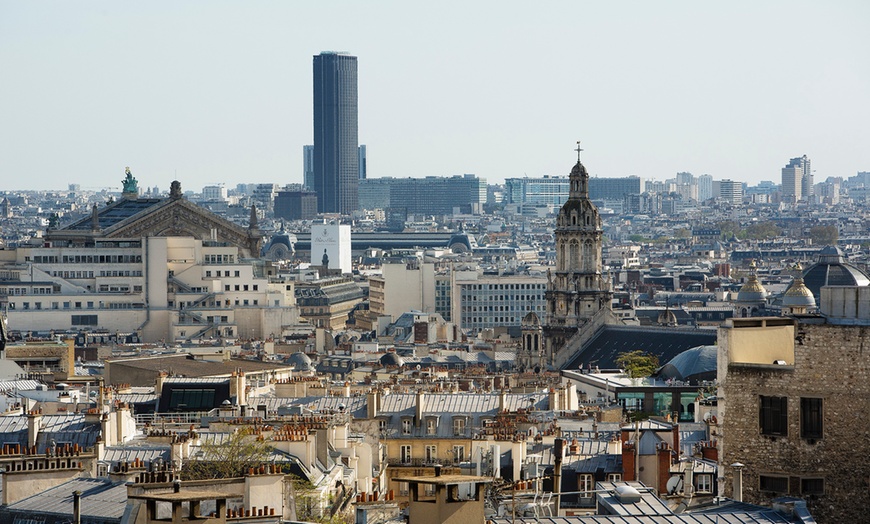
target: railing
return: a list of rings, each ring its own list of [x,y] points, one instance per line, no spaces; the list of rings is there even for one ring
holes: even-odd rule
[[[205,411],[197,412],[161,413],[144,413],[135,415],[136,425],[142,425],[149,424],[153,427],[158,427],[163,424],[170,425],[187,425],[194,424],[199,425],[202,418],[209,414]]]

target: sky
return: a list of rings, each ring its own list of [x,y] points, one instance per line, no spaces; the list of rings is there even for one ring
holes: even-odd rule
[[[780,171],[790,158],[807,154],[818,181],[870,169],[870,1],[850,1],[522,1],[232,1],[40,1],[0,0],[0,190],[63,189],[75,182],[86,188],[119,188],[127,165],[142,186],[167,190],[172,179],[193,191],[218,183],[302,183],[302,146],[312,143],[312,57],[324,50],[345,51],[359,58],[359,143],[367,145],[368,176],[419,177],[473,173],[494,184],[515,176],[567,175],[576,160],[575,143],[582,140],[584,165],[593,176],[614,177],[632,175],[662,180],[682,171],[750,182],[780,179]]]

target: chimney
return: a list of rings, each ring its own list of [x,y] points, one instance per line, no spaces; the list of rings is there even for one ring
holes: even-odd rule
[[[631,442],[623,442],[622,449],[622,458],[623,470],[622,479],[625,481],[636,481],[636,463],[635,444]]]
[[[680,445],[679,432],[679,424],[675,421],[672,427],[673,449],[677,451],[679,456]]]
[[[381,398],[380,389],[374,388],[368,392],[366,396],[367,412],[367,418],[372,419],[376,418],[378,416],[380,409],[380,402]]]
[[[551,387],[549,390],[548,400],[549,406],[549,410],[553,411],[557,411],[562,409],[559,397],[559,392],[556,391],[556,389]]]
[[[732,497],[735,501],[739,502],[743,502],[742,477],[742,471],[744,467],[743,463],[736,462],[738,463],[730,464],[734,471],[733,476],[733,490]]]
[[[32,447],[36,446],[40,429],[40,425],[42,416],[41,411],[33,410],[28,414],[27,418],[28,440],[28,447],[32,448]]]
[[[671,451],[665,442],[661,442],[657,450],[657,489],[659,494],[667,494],[667,482],[670,477]]]
[[[500,391],[499,400],[499,412],[504,412],[506,409],[507,400],[506,397],[506,392],[503,390]]]
[[[81,524],[81,491],[76,490],[72,493],[73,497],[73,524]]]
[[[416,394],[416,404],[415,421],[415,425],[419,427],[421,424],[423,414],[425,410],[425,395],[422,390],[418,390]]]

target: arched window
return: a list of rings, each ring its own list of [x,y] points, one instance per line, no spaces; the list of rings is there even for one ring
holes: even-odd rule
[[[594,270],[593,255],[593,246],[591,241],[586,241],[583,250],[583,269],[587,271]]]
[[[570,267],[575,268],[579,267],[580,261],[580,247],[578,242],[572,241],[570,245]]]

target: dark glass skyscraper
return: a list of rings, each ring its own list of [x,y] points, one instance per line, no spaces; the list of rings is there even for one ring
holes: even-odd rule
[[[325,52],[315,56],[313,61],[314,107],[314,166],[313,188],[317,196],[318,212],[350,214],[358,208],[359,155],[358,144],[358,114],[357,57],[335,52]]]

